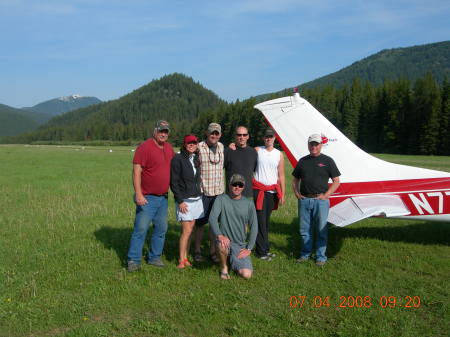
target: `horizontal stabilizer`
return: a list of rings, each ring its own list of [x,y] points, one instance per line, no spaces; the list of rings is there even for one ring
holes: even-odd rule
[[[371,196],[360,196],[348,198],[344,201],[331,208],[329,214],[328,221],[336,226],[343,227],[366,218],[374,216],[392,217],[397,216],[403,216],[411,214],[409,210],[398,195],[373,195]]]

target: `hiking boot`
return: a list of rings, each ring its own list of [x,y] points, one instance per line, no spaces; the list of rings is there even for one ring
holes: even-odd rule
[[[316,261],[316,266],[321,267],[323,267],[326,263],[326,261]]]
[[[273,253],[268,252],[267,255],[268,256],[272,258],[275,258],[277,256],[275,255],[277,254]]]
[[[139,263],[137,263],[134,261],[128,261],[127,266],[127,271],[130,272],[134,272],[139,271],[141,267]]]
[[[147,264],[157,267],[163,267],[165,266],[161,259],[157,258],[158,259],[151,260],[147,262]]]

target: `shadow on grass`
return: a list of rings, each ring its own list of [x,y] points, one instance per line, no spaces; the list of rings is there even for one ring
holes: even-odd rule
[[[442,244],[443,245],[450,245],[450,226],[446,223],[423,222],[414,224],[394,226],[368,227],[360,227],[356,228],[350,227],[341,228],[328,224],[328,241],[327,256],[331,258],[335,257],[340,251],[345,239],[354,238],[367,238],[385,241],[409,243],[428,245]],[[301,245],[300,241],[298,217],[296,217],[289,223],[271,223],[271,233],[280,234],[286,236],[286,244],[279,244],[276,242],[271,242],[271,247],[286,254],[288,256],[292,255],[298,257]]]
[[[292,255],[298,259],[301,246],[300,239],[299,229],[299,225],[298,216],[292,219],[291,223],[271,223],[271,233],[284,235],[287,237],[286,241],[286,245],[280,245],[275,242],[271,243],[271,247],[275,248],[275,249],[284,253],[288,256]],[[327,257],[332,258],[340,251],[343,242],[342,238],[339,238],[339,234],[336,230],[340,229],[329,225],[328,226],[328,240]],[[313,253],[315,250],[315,246],[313,246]]]
[[[100,229],[94,232],[95,238],[103,244],[106,249],[114,250],[123,267],[126,267],[130,239],[133,231],[133,227],[127,228],[116,228],[108,226],[102,226]],[[179,228],[169,224],[169,229],[166,234],[163,256],[168,262],[177,264],[178,260],[179,244],[180,231]],[[152,226],[148,231],[143,250],[143,257],[147,257],[149,244],[152,231]],[[210,268],[212,263],[209,260],[202,263],[197,263],[193,266],[198,269],[203,269]],[[207,234],[207,230],[206,228],[203,242],[206,242]],[[209,251],[209,248],[203,247],[203,251]],[[191,251],[193,248],[193,242],[191,245]]]
[[[341,228],[334,227],[331,231],[333,232],[336,239],[341,241],[347,238],[351,238],[355,237],[360,238],[370,238],[384,241],[410,243],[428,245],[442,244],[443,245],[450,245],[450,227],[448,223],[423,222],[424,223],[419,223],[402,226],[395,226],[389,227],[385,226],[381,227],[367,227],[353,228],[349,227]]]

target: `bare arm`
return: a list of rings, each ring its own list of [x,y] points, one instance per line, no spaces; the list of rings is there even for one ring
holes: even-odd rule
[[[284,162],[284,156],[282,152],[280,150],[280,160],[278,166],[278,179],[280,183],[281,186],[282,196],[280,199],[280,204],[283,205],[285,201],[286,190],[285,189],[285,181]]]
[[[141,185],[141,180],[142,166],[138,164],[133,164],[133,175],[132,175],[135,194],[135,203],[140,206],[147,204],[147,201],[144,196],[142,192]]]
[[[302,196],[299,190],[299,187],[300,179],[293,177],[292,181],[292,185],[293,191],[297,199],[302,199]]]
[[[326,193],[325,193],[317,198],[319,199],[328,199],[330,195],[334,193],[336,191],[340,184],[340,181],[339,177],[334,177],[336,178],[332,178],[332,183],[329,187]]]

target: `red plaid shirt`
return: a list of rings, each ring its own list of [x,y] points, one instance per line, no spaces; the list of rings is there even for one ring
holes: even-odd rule
[[[224,147],[222,143],[218,142],[217,144],[217,148],[215,153],[210,149],[206,142],[202,141],[199,145],[198,149],[199,153],[201,176],[201,184],[202,192],[207,196],[215,196],[224,193],[224,175],[223,171],[224,159]]]

